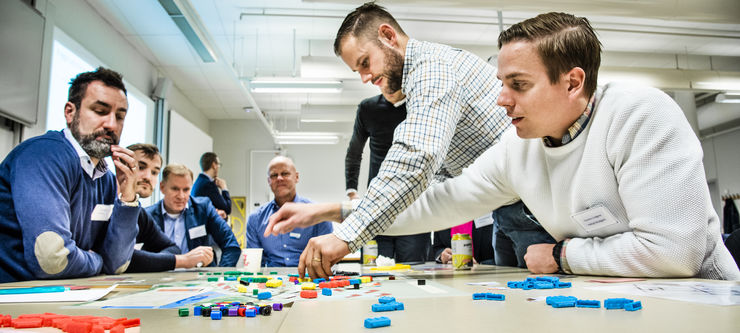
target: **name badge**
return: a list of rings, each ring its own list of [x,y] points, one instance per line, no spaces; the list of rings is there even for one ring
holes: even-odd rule
[[[301,235],[300,233],[299,233],[292,232],[289,234],[290,238],[296,239],[300,239]]]
[[[206,236],[206,230],[205,225],[201,225],[196,227],[191,228],[188,230],[190,239],[195,239],[201,237]]]
[[[572,215],[571,218],[581,226],[585,231],[590,232],[613,225],[618,223],[618,222],[608,209],[601,205],[599,205]]]
[[[494,221],[491,213],[490,212],[486,214],[473,220],[474,224],[477,229],[493,224]]]
[[[91,220],[96,221],[105,221],[109,220],[112,214],[113,209],[113,205],[107,205],[99,204],[97,205],[96,205],[91,215]]]

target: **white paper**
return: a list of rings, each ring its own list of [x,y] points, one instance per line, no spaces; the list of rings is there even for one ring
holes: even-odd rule
[[[63,292],[41,293],[18,294],[12,295],[0,295],[0,303],[25,303],[48,302],[87,302],[97,300],[101,298],[117,287],[117,284],[105,289],[69,290]]]
[[[724,283],[690,282],[657,282],[655,283],[634,283],[603,286],[585,287],[588,289],[641,296],[645,296],[662,298],[696,303],[720,305],[740,305],[740,286],[732,284]]]

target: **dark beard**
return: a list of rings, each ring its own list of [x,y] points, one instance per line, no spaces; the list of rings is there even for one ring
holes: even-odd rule
[[[71,132],[73,136],[78,142],[83,150],[92,158],[102,159],[112,155],[111,148],[111,144],[118,144],[119,140],[118,136],[112,131],[101,130],[88,135],[82,135],[79,130],[79,109],[74,117],[70,127]],[[103,135],[107,135],[111,137],[111,139],[104,138],[97,140],[96,138]]]
[[[385,76],[387,81],[386,93],[392,94],[401,89],[404,63],[404,58],[399,53],[383,44],[380,44],[385,56],[387,62],[383,76]]]

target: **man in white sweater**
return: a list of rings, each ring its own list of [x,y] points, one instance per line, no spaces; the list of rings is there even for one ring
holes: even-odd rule
[[[694,277],[740,280],[740,272],[721,240],[718,217],[711,204],[703,168],[701,146],[678,105],[658,89],[610,84],[601,89],[596,88],[601,45],[587,20],[562,13],[547,13],[514,25],[499,36],[498,76],[504,83],[498,103],[506,108],[515,128],[505,133],[500,143],[489,149],[459,176],[431,187],[398,218],[386,234],[410,233],[447,228],[456,221],[470,219],[520,197],[558,244],[531,244],[525,257],[528,269],[534,273],[552,273],[559,270],[574,274],[648,277]],[[333,214],[337,207],[317,206],[314,215]]]

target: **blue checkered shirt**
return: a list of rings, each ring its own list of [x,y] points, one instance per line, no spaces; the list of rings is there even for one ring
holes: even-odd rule
[[[402,88],[407,97],[407,118],[395,129],[393,144],[381,166],[377,177],[372,180],[365,196],[355,211],[336,227],[334,233],[339,238],[348,242],[350,251],[355,251],[377,234],[381,234],[391,225],[397,215],[414,202],[433,180],[439,181],[458,175],[480,155],[499,140],[500,136],[511,124],[505,110],[496,104],[501,88],[501,83],[496,77],[496,69],[478,57],[466,51],[443,45],[409,39],[404,60]]]

